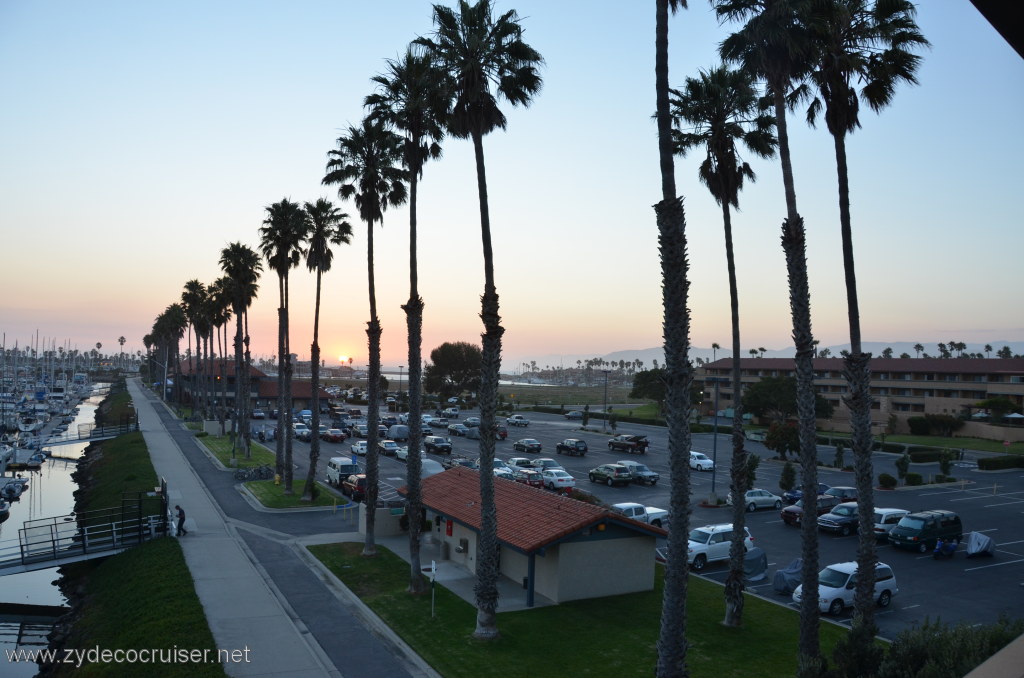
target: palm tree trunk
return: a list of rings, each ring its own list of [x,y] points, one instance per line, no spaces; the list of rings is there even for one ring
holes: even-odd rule
[[[669,440],[669,464],[671,483],[670,508],[671,530],[668,537],[668,562],[665,568],[663,603],[656,672],[657,678],[686,678],[689,674],[686,659],[688,649],[686,604],[689,572],[688,561],[688,541],[691,491],[689,460],[691,434],[688,422],[691,414],[690,390],[694,372],[688,356],[690,319],[687,309],[688,292],[685,217],[681,199],[675,198],[655,204],[658,228],[663,284],[664,331],[666,390],[665,406]]]
[[[788,215],[783,224],[781,241],[787,265],[794,344],[796,349],[795,363],[800,460],[804,509],[806,516],[816,515],[818,490],[815,402],[813,361],[815,352],[811,321],[811,311],[807,269],[805,230],[802,218],[797,211],[794,180],[789,143],[783,87],[774,87],[774,101],[778,139]],[[817,525],[814,520],[801,521],[801,542],[803,595],[800,610],[800,627],[798,645],[798,677],[813,678],[820,675],[823,668],[820,653],[818,577],[819,566]]]
[[[311,425],[312,435],[310,440],[309,467],[302,496],[302,502],[313,502],[313,491],[320,451],[320,439],[319,435],[320,413],[319,391],[320,351],[318,341],[319,318],[321,291],[321,272],[317,268],[314,316],[313,341],[311,347],[311,388],[312,416]]]
[[[837,167],[844,268],[846,281],[851,345],[850,354],[844,359],[844,375],[848,383],[849,393],[844,400],[850,412],[855,481],[858,494],[858,577],[854,600],[855,616],[850,640],[861,667],[877,667],[881,659],[881,654],[873,640],[876,630],[874,622],[874,575],[877,558],[873,524],[874,501],[872,479],[873,473],[871,455],[872,440],[871,427],[870,355],[862,352],[859,310],[854,262],[849,194],[848,168],[845,147],[845,134],[834,134]]]
[[[275,438],[275,447],[276,455],[275,459],[276,475],[278,479],[283,478],[284,468],[284,452],[287,430],[291,429],[290,412],[286,417],[285,404],[285,347],[284,342],[285,330],[284,287],[283,276],[279,274],[279,298],[280,302],[278,311],[279,323],[278,350],[278,426]]]
[[[292,389],[294,365],[291,358],[289,329],[289,295],[288,278],[287,273],[284,278],[285,291],[283,313],[283,342],[285,350],[285,372],[284,376],[285,394],[285,403],[290,421],[291,413],[293,409],[293,394]],[[294,430],[289,424],[287,431],[284,450],[284,495],[293,495],[293,452]]]
[[[250,336],[248,326],[248,305],[244,306],[245,323],[244,344],[244,360],[242,380],[243,388],[242,405],[241,405],[239,418],[246,421],[251,410],[251,403],[250,399],[251,389],[251,369],[252,363],[250,349]],[[244,444],[244,457],[251,460],[251,437],[247,426],[241,433]]]
[[[367,484],[365,501],[366,521],[366,532],[362,556],[376,556],[375,533],[375,515],[379,490],[379,453],[378,446],[379,430],[380,340],[382,332],[376,309],[374,253],[374,224],[371,220],[368,224],[367,264],[370,317],[367,327],[369,354],[367,425],[367,451],[366,474]]]
[[[218,364],[221,384],[220,407],[218,408],[220,425],[221,436],[226,435],[225,414],[227,399],[227,382],[228,382],[226,370],[227,332],[226,324],[218,326],[218,335],[220,346],[220,353]],[[234,448],[235,441],[233,438],[232,444]]]
[[[495,421],[497,405],[497,394],[503,329],[500,324],[499,301],[494,279],[485,165],[481,131],[473,130],[473,138],[477,173],[485,279],[485,288],[482,296],[481,317],[483,324],[480,396],[481,421],[479,446],[480,460],[481,527],[477,551],[477,580],[474,588],[477,608],[476,627],[473,634],[474,638],[494,638],[498,636],[496,617],[499,596],[497,588],[499,549],[497,537],[497,520],[493,481],[493,466],[495,446]]]
[[[676,199],[676,188],[674,176],[674,162],[672,152],[670,107],[669,102],[668,47],[668,0],[656,0],[656,62],[655,66],[656,84],[656,120],[658,135],[660,170],[662,184],[663,202]]]
[[[239,440],[241,415],[243,411],[242,402],[244,381],[243,376],[243,326],[243,320],[244,306],[237,297],[234,304],[234,310],[236,321],[236,327],[234,343],[235,359],[235,411],[232,420],[232,437],[233,441],[232,454],[234,460],[235,442]]]
[[[415,167],[410,173],[410,264],[410,298],[403,308],[407,316],[408,340],[409,394],[409,430],[407,466],[407,513],[409,525],[410,571],[409,593],[422,594],[428,589],[421,570],[420,555],[420,538],[423,519],[422,492],[421,488],[422,462],[419,452],[422,440],[421,413],[421,367],[422,321],[424,304],[418,293],[417,230],[417,196],[419,167]]]
[[[742,496],[747,487],[747,455],[742,427],[742,402],[741,393],[739,305],[731,224],[731,216],[728,199],[723,199],[722,203],[730,296],[732,332],[732,381],[733,401],[731,483],[734,499]],[[730,570],[725,585],[726,614],[723,624],[730,627],[739,627],[742,623],[744,600],[743,593],[745,538],[744,528],[746,507],[744,502],[733,500],[733,531],[730,548]],[[723,185],[723,196],[727,195]]]

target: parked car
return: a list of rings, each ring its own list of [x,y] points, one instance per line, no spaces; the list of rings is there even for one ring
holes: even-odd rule
[[[669,513],[667,510],[632,502],[616,503],[611,506],[611,510],[628,518],[649,524],[656,527],[667,529],[670,518]]]
[[[835,615],[841,614],[845,607],[852,606],[855,594],[857,566],[857,562],[846,562],[830,565],[819,572],[819,610]],[[874,594],[878,607],[887,607],[891,602],[892,597],[898,593],[897,583],[891,567],[880,562],[876,565]],[[793,601],[799,605],[802,598],[802,585],[796,588],[792,597]]]
[[[453,419],[458,419],[460,415],[460,410],[458,406],[452,406],[443,410],[443,415],[448,418]]]
[[[493,475],[498,478],[503,478],[509,480],[515,480],[515,475],[513,470],[507,467],[503,466],[495,466],[493,469]]]
[[[293,434],[295,439],[304,442],[310,442],[312,435],[312,430],[307,426],[301,423],[293,424]]]
[[[574,477],[563,469],[559,468],[549,468],[541,471],[541,474],[544,486],[550,490],[566,490],[575,487],[575,481]]]
[[[499,424],[495,426],[495,436],[497,440],[506,440],[508,436],[508,428],[504,425]]]
[[[440,454],[452,454],[452,442],[446,438],[439,436],[425,436],[423,439],[423,444],[426,451],[431,453]]]
[[[396,454],[399,447],[395,441],[391,440],[380,440],[378,443],[378,453],[387,456],[393,456]]]
[[[714,471],[714,464],[713,460],[702,453],[694,451],[690,451],[689,456],[689,465],[691,469],[702,471]]]
[[[326,442],[337,443],[343,442],[346,438],[344,431],[338,428],[330,428],[323,432],[320,437]]]
[[[559,454],[568,454],[571,456],[583,456],[587,453],[588,449],[587,443],[581,439],[570,438],[562,441],[556,445],[556,452]]]
[[[349,475],[342,483],[341,490],[344,495],[351,497],[353,501],[360,502],[364,500],[367,486],[365,473]]]
[[[389,427],[393,426],[400,423],[397,417],[393,415],[387,415],[380,418],[380,424]]]
[[[694,571],[701,571],[708,563],[729,559],[732,536],[734,532],[733,525],[729,523],[703,526],[692,530],[688,537],[688,563]],[[749,529],[744,528],[744,552],[753,547],[753,541]]]
[[[661,475],[651,470],[644,464],[630,460],[618,460],[614,463],[623,465],[630,471],[633,481],[639,484],[655,485],[660,478]]]
[[[834,486],[825,491],[824,493],[838,497],[843,502],[856,502],[858,493],[856,487],[842,486]]]
[[[874,511],[874,531],[876,538],[881,541],[887,541],[890,531],[899,523],[902,518],[910,513],[908,510],[895,508],[876,508]]]
[[[353,427],[353,431],[356,437],[365,438],[368,436],[368,426],[365,424],[355,424]]]
[[[542,450],[542,446],[540,442],[535,439],[531,439],[521,439],[515,442],[513,446],[514,451],[521,452],[531,452],[540,453]]]
[[[837,533],[841,536],[847,536],[856,532],[858,528],[858,506],[856,502],[845,502],[837,505],[830,512],[819,517],[818,524],[819,529],[829,532]]]
[[[529,427],[530,421],[522,415],[518,414],[510,415],[506,420],[506,424],[512,426]]]
[[[266,413],[261,409],[254,409],[251,413],[251,419],[266,419]]]
[[[794,504],[784,507],[780,513],[783,522],[788,525],[800,525],[804,512],[804,501],[801,499]],[[816,516],[820,516],[828,513],[841,502],[838,498],[830,495],[819,495],[817,501]]]
[[[774,508],[779,511],[782,506],[782,501],[780,497],[762,489],[756,488],[747,491],[744,495],[743,502],[748,512],[752,512],[760,508]],[[730,492],[727,498],[727,503],[731,505],[733,502],[732,493]]]
[[[469,429],[468,427],[461,423],[455,423],[449,425],[447,429],[449,434],[452,435],[462,437],[466,436]]]
[[[801,487],[796,487],[791,490],[785,491],[782,496],[784,503],[788,505],[794,504],[801,499],[803,495]],[[830,486],[824,483],[818,482],[818,494],[821,495],[826,493],[830,488]],[[839,501],[843,501],[841,497]]]
[[[649,446],[649,442],[645,436],[629,435],[618,435],[608,440],[608,449],[614,451],[624,451],[633,454],[644,454]]]
[[[580,411],[571,411],[564,414],[566,420],[583,420],[583,413]]]
[[[550,458],[539,458],[532,460],[531,466],[538,471],[543,471],[548,469],[563,468],[559,462]]]
[[[440,428],[447,429],[449,423],[447,418],[441,417],[432,417],[428,423],[431,427],[436,428]]]
[[[362,473],[362,470],[358,463],[353,462],[351,458],[341,457],[334,457],[328,460],[326,473],[328,484],[339,488],[341,484],[349,475]]]
[[[400,446],[396,452],[395,457],[398,461],[407,462],[409,454],[409,450],[408,446]],[[424,450],[420,450],[420,455],[421,459],[426,459],[426,454]]]
[[[365,456],[367,455],[368,443],[366,440],[361,440],[352,444],[350,447],[351,452],[356,455]]]
[[[517,482],[523,483],[533,487],[541,488],[544,486],[541,474],[536,470],[524,468],[517,468],[514,472],[514,480]]]
[[[468,428],[480,427],[480,417],[467,417],[462,423]]]
[[[623,465],[619,464],[603,464],[588,471],[588,477],[591,483],[603,483],[610,487],[617,485],[623,486],[630,485],[633,481],[633,477],[629,469]]]
[[[897,547],[916,550],[922,553],[933,550],[938,539],[945,541],[954,540],[963,541],[963,528],[961,519],[956,513],[946,510],[929,510],[907,514],[899,522],[889,533],[888,539],[890,543]]]
[[[507,460],[506,465],[514,470],[518,468],[532,468],[533,460],[529,458],[521,457],[512,457]]]

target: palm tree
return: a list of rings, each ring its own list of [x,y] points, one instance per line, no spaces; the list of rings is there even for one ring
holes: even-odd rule
[[[455,138],[472,138],[475,153],[485,278],[481,315],[483,322],[481,382],[479,394],[481,412],[480,441],[481,527],[477,551],[477,581],[475,589],[478,612],[474,638],[492,638],[497,636],[496,622],[498,561],[497,520],[493,491],[494,428],[503,329],[500,323],[498,296],[494,280],[490,222],[483,145],[483,135],[506,127],[506,118],[497,105],[500,98],[514,105],[528,106],[543,83],[537,68],[544,62],[541,55],[524,41],[518,15],[513,9],[494,19],[491,0],[479,0],[473,5],[461,0],[457,11],[435,3],[433,16],[436,29],[433,38],[419,38],[416,43],[425,46],[450,75],[454,102],[446,128]]]
[[[913,348],[915,351],[915,357],[920,357],[921,352],[924,350],[924,346],[922,344],[918,343],[916,344],[915,344]]]
[[[379,90],[365,99],[373,117],[378,118],[404,134],[403,156],[409,179],[409,213],[410,217],[409,260],[410,291],[409,299],[403,307],[407,317],[409,381],[408,402],[409,422],[421,421],[422,405],[422,321],[424,304],[418,289],[417,238],[417,207],[418,183],[426,160],[440,156],[445,123],[451,104],[447,73],[440,69],[431,53],[409,47],[401,61],[388,61],[388,74],[373,77]],[[421,486],[422,465],[420,455],[413,453],[407,459],[407,512],[409,520],[410,566],[410,593],[425,593],[426,585],[420,566],[420,537],[423,513]],[[411,425],[408,444],[410,450],[420,450],[422,427]]]
[[[656,0],[656,39],[655,43],[656,115],[662,198],[655,206],[662,277],[664,345],[666,386],[665,408],[669,433],[669,459],[671,479],[670,511],[676,524],[668,539],[669,564],[665,568],[663,602],[656,671],[658,678],[688,677],[686,622],[687,585],[689,576],[687,555],[690,507],[690,470],[688,460],[691,438],[689,423],[692,412],[690,392],[693,379],[693,369],[689,359],[690,340],[689,336],[690,320],[687,301],[689,288],[685,230],[686,224],[682,200],[676,193],[669,98],[668,53],[668,16],[687,6],[686,0]]]
[[[247,321],[248,309],[255,297],[258,290],[258,280],[263,268],[259,256],[254,250],[240,242],[233,242],[221,250],[220,267],[230,281],[231,303],[236,322],[236,329],[234,342],[235,360],[235,414],[232,425],[234,433],[233,439],[237,440],[241,432],[243,454],[246,459],[252,458],[248,426],[239,431],[238,422],[250,420],[248,416],[250,401],[249,374],[248,365],[243,363],[243,342],[248,346],[248,337],[243,335],[243,320]],[[232,454],[235,448],[233,443]]]
[[[216,374],[221,387],[221,393],[218,399],[217,415],[220,426],[220,436],[225,435],[225,419],[227,384],[226,363],[226,325],[230,321],[232,313],[232,281],[226,276],[222,276],[209,285],[208,289],[210,298],[211,317],[213,330],[216,332],[217,342],[216,346],[218,355]]]
[[[175,366],[174,372],[175,376],[175,384],[180,388],[181,380],[180,376],[179,347],[180,340],[185,334],[188,326],[188,322],[183,307],[180,303],[175,303],[168,306],[158,317],[154,323],[152,335],[157,342],[163,345],[164,351],[164,361],[165,369],[169,371],[171,358],[173,357]],[[166,399],[166,384],[162,384],[163,391]]]
[[[123,335],[118,338],[118,342],[120,346],[121,352],[120,360],[122,369],[126,368],[125,367],[124,360],[124,354],[123,347],[126,342],[126,339]]]
[[[198,413],[202,418],[206,420],[205,405],[201,397],[202,381],[202,369],[201,328],[203,324],[203,307],[207,293],[204,285],[198,279],[193,279],[186,282],[181,298],[182,306],[189,324],[196,338],[196,351],[191,357],[191,396],[194,413]],[[191,333],[189,339],[189,347],[191,353]]]
[[[877,560],[872,523],[874,505],[871,456],[872,439],[871,430],[870,355],[862,351],[859,308],[854,262],[846,146],[846,137],[860,126],[859,105],[862,99],[872,110],[879,111],[890,103],[900,82],[916,83],[915,74],[921,59],[911,51],[928,45],[914,21],[915,9],[909,0],[814,0],[807,24],[811,33],[815,52],[810,78],[818,93],[808,110],[807,119],[813,125],[823,108],[827,128],[833,138],[837,165],[840,220],[850,333],[850,354],[845,359],[845,371],[850,394],[844,399],[851,412],[852,446],[859,505],[858,572],[873,574]],[[853,651],[848,654],[859,659],[858,673],[873,673],[881,656],[875,643],[873,576],[860,576],[858,580],[855,598],[855,620],[850,638]]]
[[[993,351],[993,347],[989,344],[985,344],[984,349],[983,348],[986,358],[989,358],[992,351]]]
[[[293,494],[292,483],[292,455],[293,431],[290,420],[292,405],[291,388],[292,366],[289,336],[289,300],[288,279],[290,269],[298,265],[304,252],[303,248],[309,229],[308,220],[298,204],[284,199],[265,208],[267,215],[260,230],[260,248],[269,265],[278,275],[279,287],[278,382],[279,386],[277,452],[276,459],[278,476],[283,476],[285,485],[284,494]]]
[[[756,175],[747,163],[741,161],[737,145],[739,141],[752,153],[765,158],[773,156],[776,142],[772,129],[775,123],[771,117],[758,109],[758,97],[752,74],[720,66],[708,71],[702,71],[699,78],[687,78],[684,91],[673,91],[672,110],[677,129],[674,134],[676,152],[684,156],[693,148],[704,148],[705,157],[699,168],[699,178],[722,208],[730,294],[732,326],[732,371],[733,393],[739,394],[741,389],[739,305],[731,222],[731,207],[738,207],[738,197],[745,180],[756,181]],[[725,585],[726,605],[725,626],[735,626],[742,624],[743,602],[743,571],[745,507],[742,502],[734,502],[733,511],[734,534],[730,550],[730,572]],[[733,403],[733,414],[731,484],[733,488],[747,487],[747,456],[742,425],[742,405],[738,396]]]
[[[310,462],[302,498],[302,502],[312,502],[315,479],[320,450],[319,428],[320,422],[319,380],[320,369],[319,324],[322,274],[331,269],[333,254],[330,245],[350,244],[352,233],[352,228],[347,214],[340,211],[328,199],[320,198],[314,203],[305,202],[304,209],[310,224],[306,262],[308,270],[316,272],[316,290],[314,312],[313,341],[311,347],[311,406],[312,414],[311,429],[314,433],[310,440]]]
[[[374,539],[375,511],[378,489],[378,451],[377,446],[380,391],[380,337],[382,331],[376,309],[376,294],[374,270],[374,224],[382,221],[386,207],[400,205],[406,201],[406,173],[400,166],[402,154],[402,138],[387,129],[381,121],[367,117],[358,128],[350,125],[346,133],[337,140],[338,148],[330,151],[324,185],[339,184],[338,194],[341,199],[353,199],[361,219],[367,223],[367,262],[370,317],[367,327],[369,349],[368,404],[367,412],[368,446],[366,470],[367,484],[365,503],[367,507],[366,532],[363,555],[370,556],[377,554]]]
[[[817,463],[814,375],[813,361],[818,355],[819,340],[813,339],[804,222],[798,211],[788,135],[786,96],[806,70],[807,38],[797,16],[803,0],[714,0],[719,19],[747,22],[742,28],[724,40],[719,51],[723,59],[738,63],[765,82],[774,108],[787,211],[782,227],[781,241],[787,265],[795,355],[795,371],[797,391],[798,433],[805,511],[816,511]],[[818,547],[816,526],[812,520],[801,525],[804,595],[801,603],[798,671],[801,676],[816,676],[824,669],[820,658],[818,592]]]

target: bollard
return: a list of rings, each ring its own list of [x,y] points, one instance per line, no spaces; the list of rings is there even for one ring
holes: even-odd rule
[[[275,486],[279,486],[281,482],[281,475],[279,474],[275,474]]]

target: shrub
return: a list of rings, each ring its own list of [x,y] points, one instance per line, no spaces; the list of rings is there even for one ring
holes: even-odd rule
[[[900,453],[904,452],[904,445],[899,443],[879,443],[875,448],[883,452],[894,453]]]
[[[1002,616],[996,624],[976,626],[964,623],[952,627],[940,621],[931,622],[927,619],[920,625],[903,631],[895,638],[879,668],[878,678],[898,678],[952,676],[963,676],[1000,650],[1024,631],[1024,620],[1011,620]]]
[[[951,474],[952,462],[954,458],[954,451],[948,448],[940,450],[939,459],[940,469],[942,474],[947,476]]]
[[[746,472],[746,487],[742,490],[745,492],[753,488],[756,480],[756,470],[758,467],[761,460],[760,456],[755,454],[750,454],[747,459]]]
[[[905,480],[907,474],[909,469],[910,459],[909,455],[905,452],[895,463],[897,473],[900,480]]]
[[[205,431],[199,431],[195,433],[195,437],[200,438],[208,436],[208,433]]]
[[[934,482],[937,483],[943,483],[947,482],[947,478],[945,474],[939,473],[934,478]]]
[[[835,444],[835,453],[833,465],[837,468],[843,469],[844,465],[844,446],[842,442]]]
[[[884,489],[892,489],[896,487],[898,483],[897,478],[887,473],[881,473],[879,476],[879,485]]]
[[[1003,455],[994,457],[984,457],[978,459],[978,468],[981,470],[999,470],[1013,468],[1024,468],[1024,456],[1016,455]]]
[[[791,462],[787,461],[783,468],[779,482],[779,487],[784,491],[788,491],[792,490],[796,483],[796,472],[795,468]]]
[[[924,449],[918,448],[910,451],[910,458],[913,463],[929,463],[941,461],[941,450],[933,448],[928,448]]]
[[[928,435],[930,429],[928,421],[923,417],[911,417],[907,419],[907,423],[910,430],[911,435],[917,435],[919,436]]]
[[[921,474],[908,472],[905,476],[905,481],[906,485],[911,486],[917,486],[923,484],[923,478]]]

